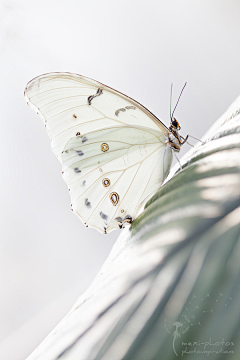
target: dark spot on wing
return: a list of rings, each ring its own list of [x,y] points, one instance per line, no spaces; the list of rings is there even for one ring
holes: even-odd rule
[[[134,106],[128,106],[124,107],[127,109],[131,109],[135,110],[137,108]]]
[[[91,208],[91,204],[88,200],[88,198],[86,198],[85,201],[85,205],[89,208]]]
[[[75,173],[81,173],[81,170],[80,169],[76,167],[77,168],[74,168]]]
[[[86,182],[86,180],[84,180],[82,184],[82,186],[85,186]]]
[[[107,218],[109,217],[102,212],[100,212],[100,216],[105,220],[109,219]]]
[[[118,223],[119,228],[122,229],[123,225],[123,219],[121,217],[117,217],[113,220],[116,220]]]
[[[124,112],[127,110],[125,108],[121,108],[117,110],[116,109],[115,115],[118,116],[119,112],[122,112],[120,111]]]
[[[79,156],[83,156],[84,154],[81,150],[77,150],[76,152]]]
[[[88,104],[91,105],[92,100],[96,97],[101,95],[103,93],[102,89],[98,88],[97,92],[96,93],[96,94],[89,96],[87,100],[88,100]]]
[[[134,106],[126,106],[125,108],[121,108],[115,111],[115,115],[118,116],[120,112],[125,112],[127,108],[127,110],[133,109],[134,110],[137,108]]]
[[[88,138],[84,136],[82,140],[82,143],[86,142],[88,139]]]
[[[77,131],[76,136],[80,136],[81,134],[82,133],[78,132]]]

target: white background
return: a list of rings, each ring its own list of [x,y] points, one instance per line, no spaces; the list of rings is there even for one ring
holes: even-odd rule
[[[0,0],[0,76],[1,166],[0,299],[0,360],[23,360],[63,317],[76,299],[90,283],[109,252],[119,232],[104,236],[91,229],[86,229],[70,210],[70,201],[66,185],[62,179],[60,165],[50,149],[50,142],[40,118],[26,105],[23,94],[26,83],[34,77],[52,71],[64,71],[78,73],[100,81],[134,98],[146,106],[164,122],[169,124],[169,103],[170,83],[174,82],[174,104],[185,81],[189,81],[175,114],[182,126],[182,135],[189,133],[199,138],[240,93],[239,63],[240,59],[240,0],[186,0],[178,1],[150,0],[146,1],[116,0],[22,0],[8,1]],[[184,153],[189,146],[185,145]]]

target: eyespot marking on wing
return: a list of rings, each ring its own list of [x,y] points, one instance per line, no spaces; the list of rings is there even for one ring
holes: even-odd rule
[[[134,106],[126,106],[125,108],[121,108],[115,111],[115,115],[118,116],[120,112],[125,112],[127,108],[127,110],[133,109],[134,110],[137,108]]]
[[[80,169],[76,167],[77,168],[74,168],[75,173],[81,173],[81,170]]]
[[[101,150],[104,152],[108,151],[109,147],[107,143],[102,143],[101,146]]]
[[[87,100],[88,100],[88,104],[91,105],[92,100],[96,97],[101,95],[103,93],[102,89],[98,88],[97,92],[96,93],[96,94],[89,96]]]
[[[88,197],[87,199],[86,197],[85,202],[86,207],[91,208],[91,204],[88,200]]]
[[[108,178],[104,178],[102,181],[102,182],[104,186],[104,187],[108,187],[110,184],[110,180]]]
[[[77,131],[76,136],[80,136],[81,134],[82,133],[78,132]]]
[[[100,212],[100,216],[105,220],[107,221],[108,217],[107,215],[106,215],[102,212]]]
[[[79,156],[83,156],[84,154],[81,150],[77,150],[76,152]]]
[[[125,211],[122,209],[121,212],[122,213]]]
[[[119,196],[116,192],[112,192],[110,195],[110,199],[113,205],[116,206],[118,204],[119,200]]]

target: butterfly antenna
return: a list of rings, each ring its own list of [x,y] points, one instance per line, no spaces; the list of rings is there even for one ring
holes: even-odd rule
[[[170,97],[170,120],[172,120],[171,108],[172,104],[172,92],[173,84],[171,84]]]
[[[173,117],[173,115],[179,102],[181,96],[183,91],[186,86],[187,82],[186,82],[183,87],[179,96],[176,104],[171,116],[171,120]]]

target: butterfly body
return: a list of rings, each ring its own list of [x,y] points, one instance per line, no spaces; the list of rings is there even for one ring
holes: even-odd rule
[[[63,165],[63,177],[69,188],[71,199],[71,207],[86,226],[93,227],[103,233],[107,233],[115,229],[124,227],[135,219],[141,207],[146,201],[161,185],[169,173],[172,160],[172,151],[179,151],[183,142],[178,132],[180,127],[176,119],[172,119],[170,128],[168,128],[148,110],[134,100],[100,83],[82,76],[68,73],[51,73],[36,78],[28,83],[25,92],[26,99],[31,108],[38,112],[43,119],[50,137],[53,151]]]

